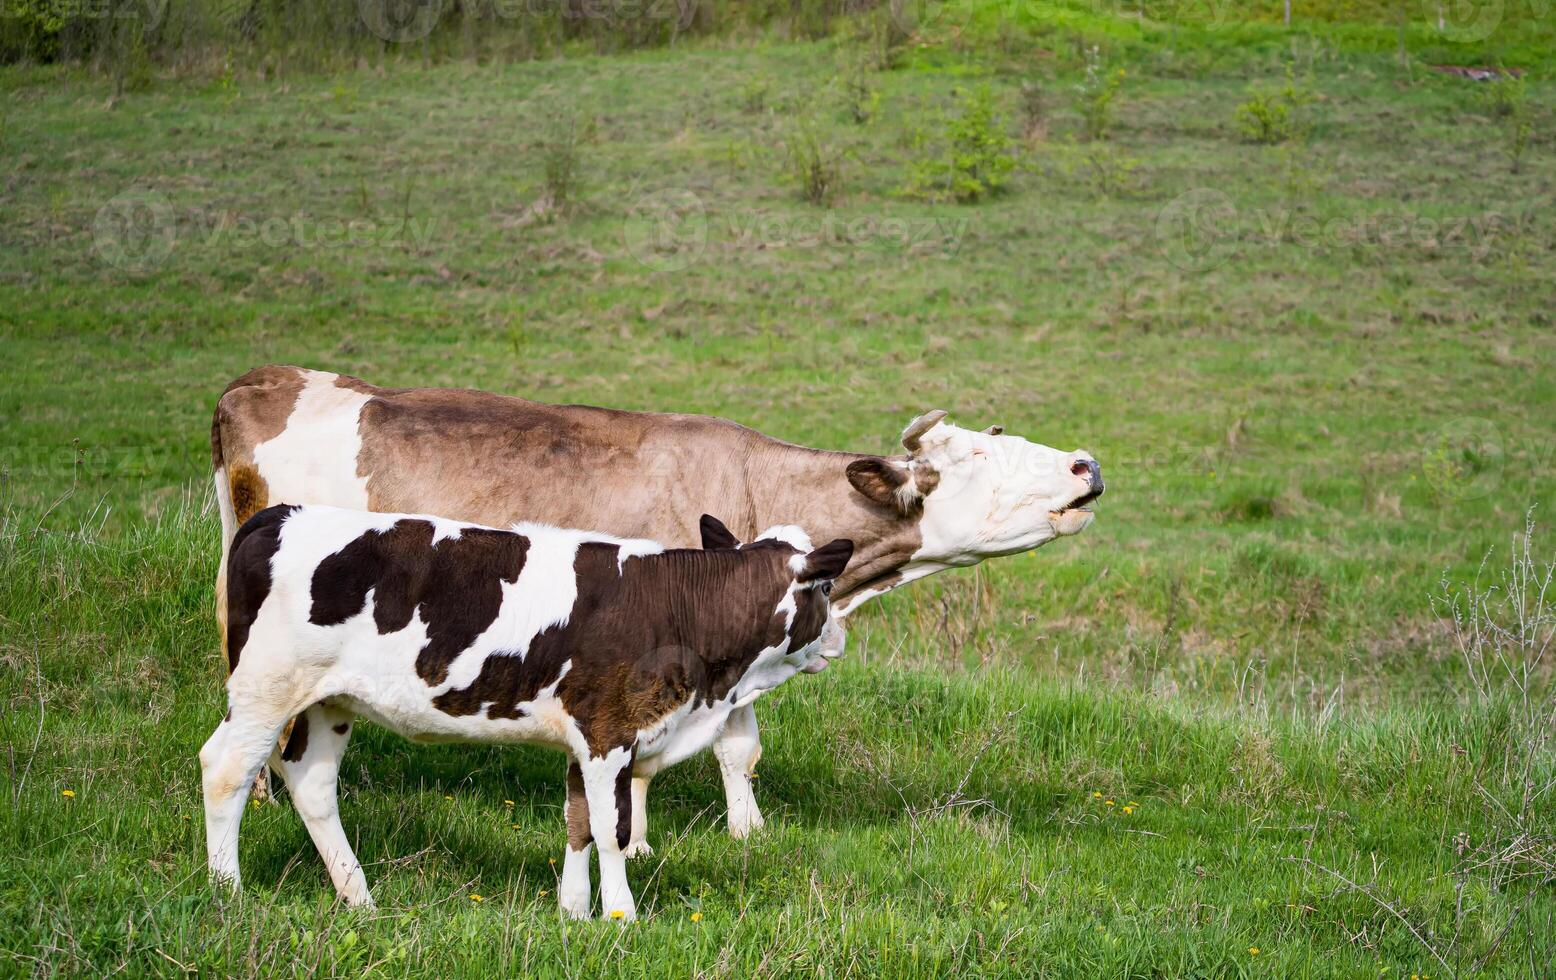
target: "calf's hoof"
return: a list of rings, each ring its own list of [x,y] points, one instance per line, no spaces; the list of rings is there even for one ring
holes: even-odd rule
[[[651,857],[654,853],[652,847],[644,840],[636,840],[629,843],[622,853],[626,858],[630,859],[642,857]]]

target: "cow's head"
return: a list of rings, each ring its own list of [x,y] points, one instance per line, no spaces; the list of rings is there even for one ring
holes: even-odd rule
[[[1029,551],[1055,538],[1083,531],[1094,519],[1087,506],[1104,492],[1099,466],[1086,451],[1065,452],[1002,433],[1000,425],[976,432],[947,423],[945,411],[935,410],[915,418],[901,435],[906,457],[860,459],[847,466],[850,485],[872,501],[919,520],[923,557],[949,564],[971,564],[986,558]]]
[[[780,643],[770,656],[764,656],[748,670],[747,684],[762,690],[774,686],[797,671],[818,672],[843,651],[843,634],[830,601],[834,579],[841,575],[853,553],[854,543],[847,539],[838,539],[814,549],[806,532],[794,525],[780,525],[766,530],[749,543],[741,544],[722,522],[708,514],[699,521],[703,549],[773,550],[783,553],[782,572],[789,581],[777,611],[786,618],[786,643]]]

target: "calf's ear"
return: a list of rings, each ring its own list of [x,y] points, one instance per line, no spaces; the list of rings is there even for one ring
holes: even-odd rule
[[[806,556],[804,570],[796,577],[799,582],[804,583],[819,580],[832,580],[841,575],[854,551],[854,541],[847,539],[837,539],[812,551]]]
[[[711,550],[734,549],[739,547],[740,543],[721,521],[711,515],[704,514],[700,520],[700,533],[703,550]]]
[[[905,515],[910,515],[918,505],[922,496],[907,468],[882,458],[865,458],[850,463],[845,470],[851,486],[873,502],[896,510]]]

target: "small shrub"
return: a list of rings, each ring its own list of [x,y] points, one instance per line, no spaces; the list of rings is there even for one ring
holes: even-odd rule
[[[909,195],[931,200],[952,200],[967,204],[998,192],[1004,187],[1016,165],[1014,140],[1008,134],[1004,118],[997,112],[989,88],[983,87],[975,91],[959,95],[960,109],[944,122],[944,133],[934,154],[915,163],[911,181],[906,191]]]
[[[1306,137],[1309,128],[1305,110],[1314,100],[1312,93],[1297,84],[1292,68],[1288,65],[1285,83],[1279,89],[1253,88],[1249,90],[1249,99],[1238,106],[1235,115],[1235,123],[1246,140],[1262,144],[1272,145]]]
[[[1041,84],[1034,80],[1023,81],[1020,88],[1020,110],[1024,134],[1030,140],[1041,140],[1046,136],[1048,127],[1048,107],[1046,93]]]
[[[581,145],[586,141],[591,124],[581,124],[577,112],[567,111],[550,115],[544,125],[540,143],[542,170],[545,192],[544,207],[551,212],[565,212],[576,201],[581,185]]]
[[[766,110],[772,91],[772,85],[771,80],[765,77],[759,77],[750,80],[742,87],[740,95],[741,108],[745,113],[755,115],[760,114]]]
[[[854,40],[863,53],[869,68],[882,71],[893,70],[901,66],[904,61],[911,36],[904,0],[886,0],[855,21]]]
[[[1054,148],[1061,168],[1067,176],[1083,179],[1101,197],[1111,197],[1132,189],[1136,183],[1134,176],[1140,162],[1137,158],[1121,153],[1108,143],[1096,143],[1082,144],[1068,138]]]
[[[856,58],[846,61],[836,81],[841,94],[846,114],[851,121],[859,125],[867,124],[879,109],[880,95],[864,62]]]
[[[1121,67],[1109,71],[1103,61],[1098,47],[1094,46],[1086,52],[1087,67],[1083,79],[1077,88],[1079,97],[1078,108],[1082,116],[1085,135],[1092,140],[1101,140],[1106,138],[1113,122],[1114,104],[1127,74]]]
[[[812,204],[829,207],[839,191],[842,180],[842,154],[825,142],[813,122],[806,120],[796,125],[786,142],[786,173],[789,180],[798,188],[803,199]]]
[[[1505,151],[1509,157],[1512,173],[1521,173],[1521,162],[1532,132],[1532,122],[1529,110],[1527,87],[1522,76],[1504,75],[1498,79],[1484,85],[1482,98],[1490,115],[1494,118],[1502,121],[1505,131]]]

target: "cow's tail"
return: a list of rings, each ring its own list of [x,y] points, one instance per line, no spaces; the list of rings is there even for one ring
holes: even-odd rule
[[[219,401],[213,416],[210,436],[216,501],[221,523],[221,554],[218,566],[215,586],[216,612],[223,661],[227,661],[227,598],[226,593],[227,565],[233,539],[237,531],[236,511],[232,500],[227,470],[222,448],[222,409]]]

